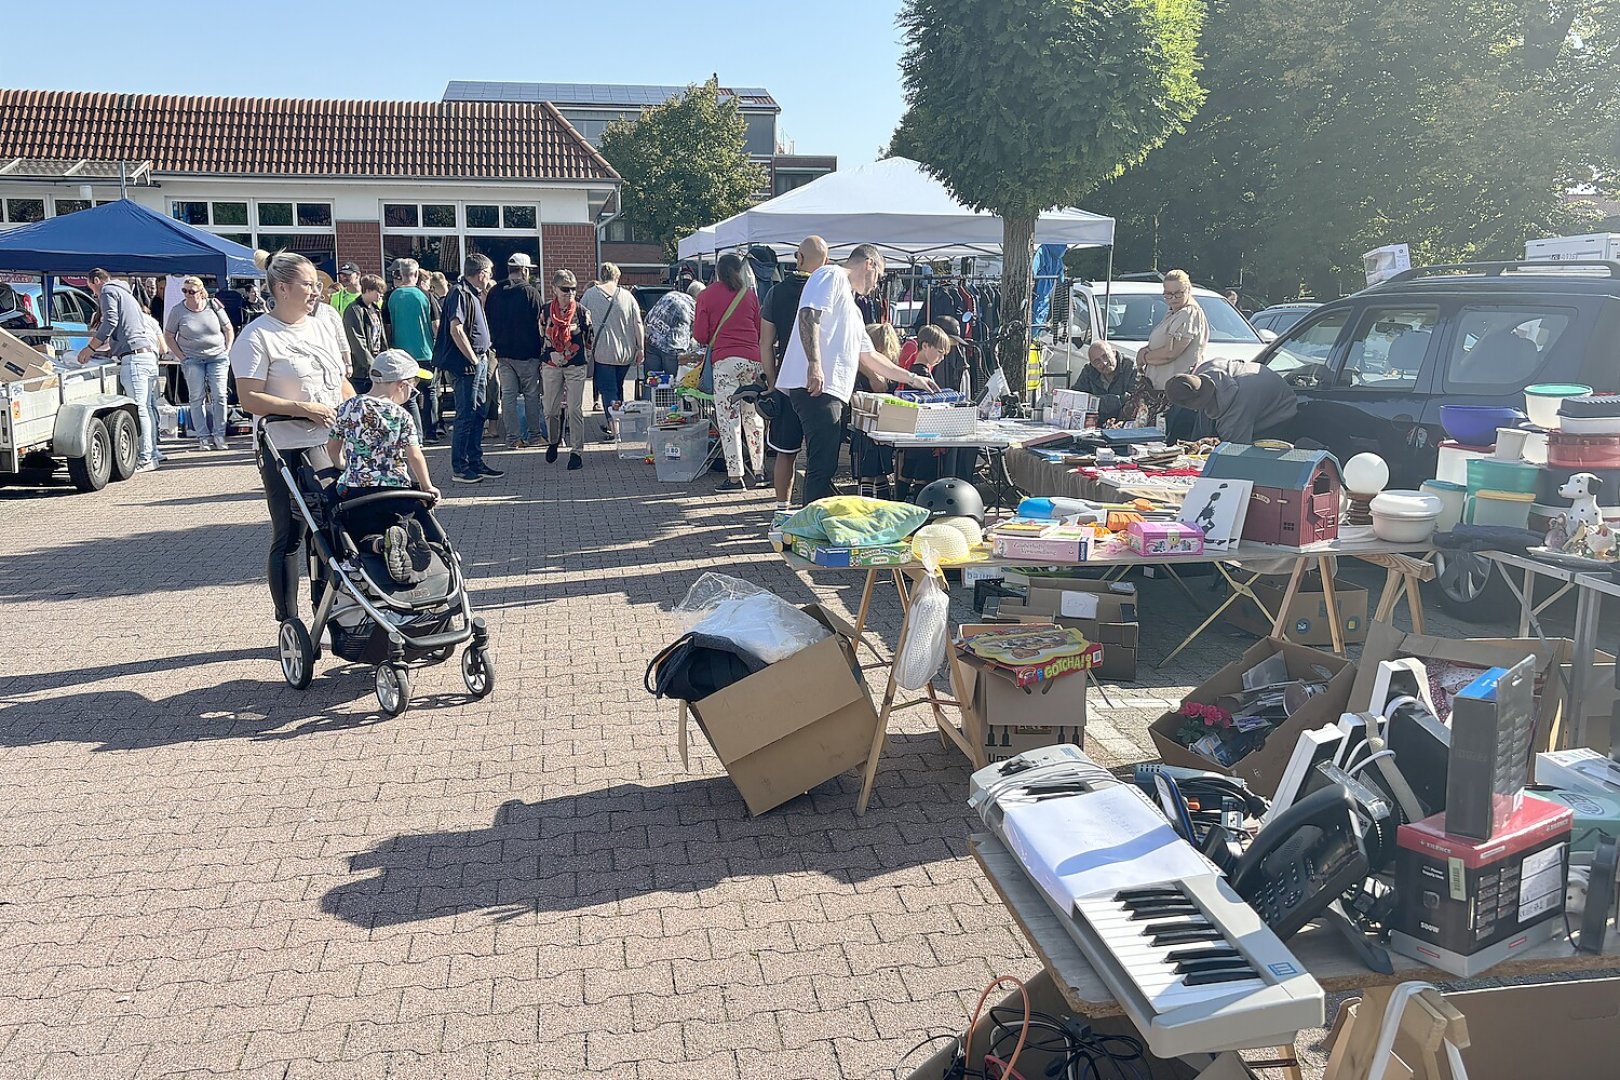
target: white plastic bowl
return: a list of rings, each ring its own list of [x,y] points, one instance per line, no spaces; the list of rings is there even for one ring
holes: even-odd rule
[[[1374,533],[1378,538],[1389,542],[1410,543],[1422,543],[1430,539],[1445,505],[1440,497],[1421,491],[1395,490],[1382,493],[1373,499],[1370,506]]]
[[[1555,429],[1560,426],[1559,407],[1566,398],[1589,395],[1593,390],[1581,384],[1536,384],[1525,389],[1526,412],[1531,423],[1544,429]]]

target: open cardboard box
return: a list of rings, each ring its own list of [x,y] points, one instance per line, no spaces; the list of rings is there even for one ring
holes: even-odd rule
[[[959,651],[953,643],[947,648],[954,690],[963,720],[962,735],[969,745],[980,749],[973,763],[975,768],[1007,759],[1034,748],[1071,743],[1082,747],[1086,722],[1087,674],[1083,671],[1069,673],[1048,683],[1025,690]],[[965,638],[981,631],[1005,629],[1007,623],[962,624],[956,636]]]
[[[1372,623],[1349,700],[1348,711],[1364,711],[1369,707],[1380,661],[1407,658],[1443,661],[1481,667],[1510,667],[1530,655],[1535,658],[1538,686],[1536,730],[1533,748],[1538,751],[1550,748],[1559,736],[1560,726],[1574,723],[1574,718],[1564,716],[1565,690],[1571,644],[1567,639],[1504,639],[1488,638],[1460,640],[1429,635],[1403,633],[1387,623]],[[1606,715],[1612,698],[1600,694],[1588,701],[1587,716]],[[1606,654],[1598,654],[1598,663],[1612,663],[1614,658]],[[1607,723],[1587,726],[1606,729]]]
[[[0,329],[0,382],[19,381],[56,373],[56,367],[45,354],[31,347],[10,332]]]
[[[1461,1052],[1470,1080],[1530,1080],[1534,1078],[1613,1077],[1620,1074],[1620,977],[1515,986],[1447,993],[1445,999],[1464,1015],[1471,1044]]]
[[[1133,1070],[1128,1074],[1148,1080],[1195,1080],[1201,1076],[1216,1080],[1255,1080],[1255,1076],[1235,1055],[1223,1054],[1204,1073],[1182,1062],[1159,1059],[1144,1051],[1142,1059],[1130,1063]],[[1016,1025],[1022,1024],[1024,997],[1015,990],[998,1002],[988,1003],[969,1038],[968,1076],[980,1076],[993,1026],[989,1015],[993,1007],[998,1018]],[[1031,1010],[1062,1020],[1075,1016],[1045,968],[1024,983]],[[950,1073],[955,1047],[947,1044],[910,1072],[908,1080],[943,1080],[955,1074]],[[1123,1016],[1076,1018],[1098,1035],[1124,1035],[1140,1041],[1140,1036],[1129,1020]],[[1018,1075],[1029,1078],[1046,1077],[1055,1056],[1026,1046],[1016,1065]],[[1000,1049],[1009,1055],[1016,1041],[1016,1032]],[[1116,1075],[1109,1071],[1090,1075]]]
[[[1276,652],[1283,652],[1290,678],[1320,681],[1327,674],[1328,689],[1305,702],[1289,719],[1270,733],[1264,744],[1229,767],[1198,754],[1176,741],[1174,735],[1184,721],[1179,712],[1172,709],[1151,725],[1149,731],[1161,759],[1167,764],[1213,771],[1243,779],[1256,793],[1268,798],[1274,795],[1301,733],[1336,721],[1350,702],[1355,671],[1348,660],[1320,650],[1267,637],[1251,646],[1244,654],[1187,695],[1183,700],[1213,705],[1221,696],[1241,691],[1243,674]]]
[[[814,604],[801,609],[834,632],[831,636],[687,707],[741,794],[751,814],[757,816],[864,762],[870,751],[878,718],[856,657],[853,626]],[[683,765],[688,764],[687,729],[683,710],[678,744]]]
[[[997,616],[1024,622],[1054,622],[1060,626],[1078,628],[1090,641],[1104,645],[1102,663],[1091,669],[1097,677],[1127,681],[1136,679],[1139,637],[1139,599],[1134,583],[1060,577],[1031,576],[1024,579],[1028,594],[1022,603],[1005,599],[999,606]]]
[[[1307,574],[1287,609],[1284,623],[1289,639],[1299,644],[1328,647],[1333,644],[1321,574]],[[1334,578],[1334,587],[1343,640],[1348,645],[1366,640],[1369,604],[1368,590],[1347,580]],[[1269,636],[1274,624],[1248,597],[1241,597],[1227,609],[1223,617],[1225,622],[1261,637]],[[1276,614],[1283,605],[1288,579],[1285,575],[1257,578],[1250,586],[1267,610]]]

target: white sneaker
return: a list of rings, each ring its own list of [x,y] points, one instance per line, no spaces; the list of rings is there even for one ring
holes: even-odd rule
[[[224,436],[214,436],[212,445],[214,450],[224,451],[228,450],[228,443]]]
[[[198,437],[196,449],[199,451],[210,451],[213,447],[208,437]]]
[[[146,473],[156,471],[159,464],[155,461],[148,461],[137,465],[134,471],[135,474]]]

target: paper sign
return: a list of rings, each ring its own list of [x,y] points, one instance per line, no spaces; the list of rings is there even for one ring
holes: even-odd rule
[[[1060,616],[1077,619],[1096,619],[1099,615],[1099,595],[1094,593],[1067,590],[1062,593],[1060,603]]]

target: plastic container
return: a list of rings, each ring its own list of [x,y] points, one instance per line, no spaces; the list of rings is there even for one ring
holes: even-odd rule
[[[1497,526],[1522,529],[1527,528],[1530,509],[1534,502],[1534,494],[1521,492],[1501,492],[1485,490],[1469,495],[1465,506],[1464,523],[1483,526]]]
[[[1494,440],[1497,427],[1514,426],[1526,419],[1525,413],[1513,408],[1492,406],[1443,405],[1439,408],[1441,424],[1450,438],[1465,445],[1480,446],[1489,444]]]
[[[1547,462],[1548,442],[1548,432],[1544,430],[1535,428],[1525,428],[1526,436],[1521,451],[1521,457],[1530,464],[1543,465]]]
[[[1525,388],[1526,411],[1531,423],[1545,429],[1559,428],[1559,409],[1564,399],[1592,395],[1592,387],[1579,384],[1536,384]]]
[[[1538,476],[1535,492],[1537,504],[1560,509],[1568,508],[1571,504],[1570,500],[1562,496],[1559,489],[1576,473],[1589,472],[1603,483],[1597,494],[1597,500],[1600,507],[1620,507],[1620,470],[1587,469],[1553,466],[1543,466]]]
[[[1517,461],[1508,462],[1489,458],[1470,460],[1466,465],[1467,487],[1470,492],[1492,491],[1522,493],[1533,493],[1536,489],[1536,483],[1539,470],[1536,466]]]
[[[1497,461],[1518,462],[1523,459],[1523,451],[1530,433],[1528,429],[1519,427],[1498,428],[1493,456]]]
[[[652,428],[650,448],[655,464],[657,479],[662,482],[689,482],[697,478],[707,466],[708,446],[708,423],[701,422],[669,427]]]
[[[1620,435],[1577,435],[1561,432],[1549,433],[1548,465],[1580,469],[1620,469]]]
[[[1431,480],[1420,484],[1421,491],[1440,500],[1442,507],[1436,522],[1436,531],[1447,532],[1454,528],[1461,522],[1467,495],[1466,485],[1438,480]]]
[[[1620,434],[1620,416],[1612,417],[1575,417],[1559,416],[1559,429],[1567,434],[1578,435],[1605,435]]]
[[[1438,449],[1438,459],[1435,479],[1466,485],[1468,479],[1467,463],[1472,460],[1491,457],[1493,451],[1491,446],[1471,446],[1448,440],[1441,443]]]
[[[1445,508],[1443,501],[1437,496],[1422,491],[1393,490],[1382,493],[1372,499],[1370,507],[1375,535],[1380,539],[1391,542],[1420,543],[1427,542],[1436,530],[1438,520]]]
[[[1560,404],[1559,413],[1560,418],[1609,418],[1620,417],[1620,394],[1607,393],[1568,398]]]
[[[626,402],[617,416],[618,430],[617,455],[620,459],[629,460],[642,459],[647,455],[649,435],[655,415],[652,402]]]

